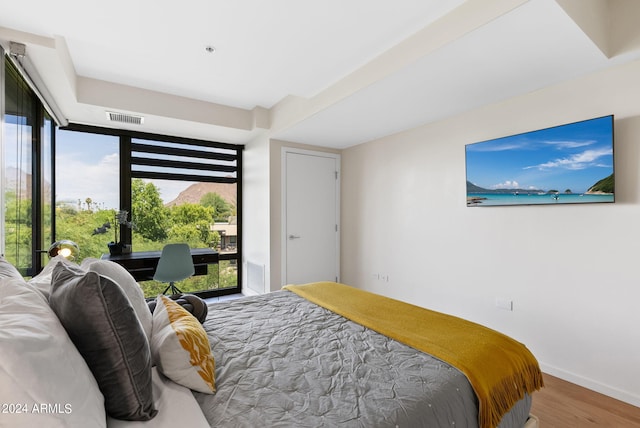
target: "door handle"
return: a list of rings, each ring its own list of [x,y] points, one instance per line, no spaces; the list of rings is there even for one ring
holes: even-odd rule
[[[302,237],[295,235],[292,234],[288,236],[289,240],[299,239]]]

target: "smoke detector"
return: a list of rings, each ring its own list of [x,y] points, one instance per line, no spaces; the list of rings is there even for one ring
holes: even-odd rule
[[[142,125],[144,122],[144,117],[130,114],[126,113],[106,111],[107,121],[111,121],[129,124]]]

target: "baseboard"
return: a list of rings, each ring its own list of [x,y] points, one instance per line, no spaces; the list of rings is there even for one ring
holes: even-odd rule
[[[623,390],[606,385],[596,381],[562,369],[542,363],[539,363],[542,371],[545,373],[594,391],[640,408],[640,396]]]

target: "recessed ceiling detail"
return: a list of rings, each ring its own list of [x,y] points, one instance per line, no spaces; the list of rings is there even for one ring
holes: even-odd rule
[[[73,123],[138,126],[143,123],[147,132],[245,144],[262,137],[341,149],[410,129],[624,63],[640,60],[640,31],[634,18],[640,15],[640,1],[604,0],[399,0],[392,2],[362,0],[313,2],[277,1],[281,8],[260,0],[229,2],[221,0],[194,0],[188,11],[177,1],[155,9],[153,16],[144,15],[144,5],[135,3],[145,19],[134,19],[119,12],[133,2],[114,0],[98,23],[77,18],[91,13],[89,2],[24,0],[3,5],[0,21],[0,45],[7,49],[10,41],[26,44],[29,60],[63,116]],[[142,51],[123,48],[134,39]],[[111,31],[112,22],[123,22],[118,32]],[[172,22],[169,29],[161,22]]]

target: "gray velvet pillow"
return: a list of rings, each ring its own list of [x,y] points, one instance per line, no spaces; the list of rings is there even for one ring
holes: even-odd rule
[[[135,312],[123,290],[112,280],[95,272],[86,272],[76,266],[59,263],[53,269],[51,294],[49,303],[92,372],[105,398],[105,408],[108,414],[114,418],[128,420],[148,420],[153,418],[157,412],[154,406],[152,394],[151,359],[149,343]]]
[[[148,306],[141,288],[130,273],[123,267],[112,261],[106,260],[100,260],[93,258],[85,258],[82,262],[80,266],[83,270],[96,272],[111,279],[119,285],[124,291],[133,307],[149,341],[151,340],[152,318],[151,313]]]

